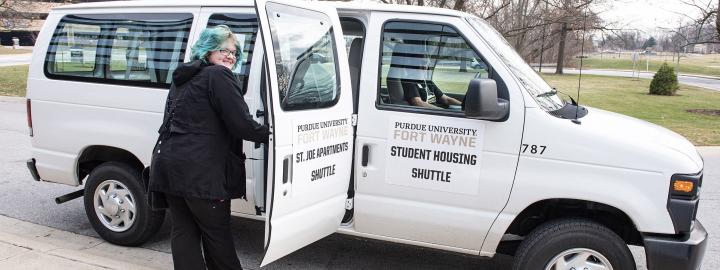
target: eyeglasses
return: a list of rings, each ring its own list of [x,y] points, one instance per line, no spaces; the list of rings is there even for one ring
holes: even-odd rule
[[[237,54],[236,56],[237,51],[233,51],[226,49],[219,49],[221,50],[216,50],[225,56],[227,57],[232,56],[232,57],[237,58]]]

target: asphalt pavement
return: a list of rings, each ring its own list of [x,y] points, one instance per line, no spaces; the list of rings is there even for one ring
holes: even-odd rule
[[[74,191],[80,188],[57,184],[33,181],[24,163],[30,156],[30,139],[27,134],[24,98],[0,98],[0,195],[0,214],[7,220],[15,219],[52,228],[64,238],[76,236],[76,241],[90,241],[97,244],[87,246],[99,252],[93,256],[109,256],[115,261],[138,262],[137,256],[147,256],[145,250],[159,254],[156,258],[146,258],[154,263],[146,266],[164,269],[173,268],[166,260],[170,251],[168,219],[159,233],[140,248],[122,248],[123,252],[110,251],[108,244],[100,239],[88,223],[81,198],[57,206],[53,201],[55,197]],[[475,269],[511,269],[512,257],[498,254],[492,258],[485,258],[405,245],[370,240],[338,234],[334,234],[269,265],[263,269]],[[705,177],[698,217],[711,235],[703,269],[720,269],[720,243],[714,240],[714,236],[720,234],[720,177],[720,147],[699,147],[705,161]],[[238,256],[246,269],[257,269],[262,259],[264,230],[263,222],[233,217],[232,224]],[[640,269],[645,269],[643,248],[631,247]],[[117,265],[96,265],[99,268],[123,268]],[[49,269],[58,269],[58,265],[48,265]],[[9,226],[3,223],[0,216],[0,226]],[[0,243],[3,236],[0,232]]]
[[[24,54],[14,54],[0,55],[0,67],[3,66],[26,65],[29,64],[31,60],[32,53],[26,53]]]

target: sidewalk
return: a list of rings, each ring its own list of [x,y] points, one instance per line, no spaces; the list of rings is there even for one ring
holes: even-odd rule
[[[0,94],[0,102],[18,103],[22,103],[26,101],[26,98],[24,97],[3,96],[1,96]]]
[[[32,57],[32,53],[28,53],[24,54],[18,54],[0,55],[0,66],[26,65],[30,63]]]
[[[172,269],[172,260],[170,254],[143,248],[132,248],[117,246],[106,242],[101,239],[67,232],[15,219],[0,215],[0,269],[35,269],[39,270],[60,269],[72,269],[76,270],[95,269]]]

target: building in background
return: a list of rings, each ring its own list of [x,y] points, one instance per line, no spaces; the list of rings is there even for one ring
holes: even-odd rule
[[[0,0],[0,44],[4,46],[9,46],[13,45],[12,40],[13,36],[19,38],[21,46],[33,46],[36,38],[50,10],[54,7],[73,3],[90,2],[98,2],[91,0],[43,0],[39,1],[35,0],[31,1],[23,0]]]

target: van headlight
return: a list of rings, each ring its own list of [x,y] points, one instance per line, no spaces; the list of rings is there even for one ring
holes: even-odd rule
[[[692,228],[697,213],[699,201],[699,194],[702,183],[703,174],[701,170],[698,174],[675,174],[671,177],[670,190],[668,197],[667,208],[674,226],[676,234],[681,234],[689,232]]]
[[[670,192],[671,198],[684,199],[691,200],[696,199],[699,194],[700,189],[701,185],[702,176],[702,172],[694,175],[680,174],[676,174],[671,177]]]

